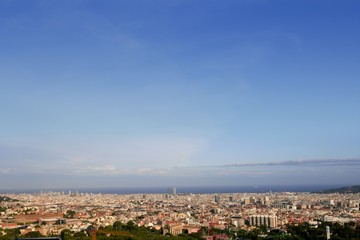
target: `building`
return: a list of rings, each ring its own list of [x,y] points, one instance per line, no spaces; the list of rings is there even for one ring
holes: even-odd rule
[[[230,220],[231,220],[231,224],[235,226],[236,227],[241,227],[245,225],[245,219],[239,216],[233,216],[235,217],[231,217]]]
[[[277,217],[274,215],[251,215],[249,219],[250,225],[253,226],[264,226],[272,228],[276,228],[278,225],[277,221]]]
[[[245,197],[242,199],[242,203],[245,205],[249,205],[251,202],[250,203],[250,198],[249,197]]]
[[[173,188],[169,187],[167,190],[168,195],[169,194],[176,195],[177,194],[176,189],[176,187],[171,187]]]

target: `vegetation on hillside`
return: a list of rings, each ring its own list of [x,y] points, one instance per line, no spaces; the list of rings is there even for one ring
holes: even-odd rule
[[[16,202],[19,200],[14,199],[4,196],[0,196],[0,202]]]
[[[205,239],[201,237],[210,234],[208,233],[229,235],[232,239],[253,240],[264,240],[268,239],[279,240],[306,240],[310,239],[317,240],[326,240],[326,226],[330,226],[331,236],[331,240],[351,240],[360,239],[360,226],[358,226],[354,223],[348,223],[344,224],[323,222],[316,227],[307,223],[303,223],[298,225],[288,225],[286,231],[275,229],[269,231],[265,226],[253,229],[249,231],[243,229],[231,230],[232,231],[226,230],[212,229],[211,231],[204,226],[197,234],[182,234],[175,236],[168,234],[164,236],[161,231],[143,227],[138,227],[131,221],[126,224],[119,222],[115,222],[112,226],[96,229],[90,228],[81,232],[73,232],[69,230],[63,230],[60,237],[64,240],[91,240],[93,235],[96,234],[96,239],[99,240],[160,240],[188,240]],[[19,236],[20,232],[17,228],[16,230],[5,230],[6,235],[0,237],[1,240],[13,240],[15,236]],[[23,238],[45,237],[38,232],[30,232],[20,237]]]
[[[323,190],[315,193],[322,193],[326,194],[331,193],[360,193],[360,185],[356,185],[352,186],[338,188],[332,189]]]

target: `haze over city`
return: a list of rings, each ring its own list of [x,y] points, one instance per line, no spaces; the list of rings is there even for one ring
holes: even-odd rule
[[[104,187],[206,186],[263,185],[344,185],[359,184],[360,178],[360,1],[309,0],[234,0],[226,1],[200,0],[116,1],[50,0],[20,1],[5,0],[0,3],[0,189]]]

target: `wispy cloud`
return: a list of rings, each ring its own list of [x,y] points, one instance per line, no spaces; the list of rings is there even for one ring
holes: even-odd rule
[[[316,172],[319,167],[338,167],[345,166],[343,167],[354,166],[360,166],[360,158],[355,158],[353,159],[323,159],[303,160],[283,161],[238,163],[222,165],[191,166],[180,166],[168,168],[148,168],[134,171],[128,170],[127,173],[130,174],[149,175],[178,176],[203,176],[211,174],[219,176],[222,175],[270,175],[276,173],[276,168],[275,170],[271,167],[277,167],[281,166],[288,167],[300,167],[300,166],[309,168],[309,171]],[[266,167],[260,169],[256,167]]]
[[[15,169],[8,168],[0,168],[0,174],[8,174],[15,171],[13,170]]]
[[[282,161],[264,162],[242,163],[236,163],[232,164],[215,166],[216,167],[245,167],[250,166],[248,167],[263,166],[333,166],[354,165],[360,165],[360,158],[356,158],[352,159],[324,159],[302,160]]]
[[[283,161],[266,162],[244,163],[237,163],[224,165],[188,166],[178,166],[163,168],[152,167],[142,168],[117,168],[113,166],[91,167],[84,168],[81,172],[85,174],[103,174],[126,175],[157,176],[206,176],[213,175],[217,176],[232,175],[271,175],[276,173],[276,169],[271,168],[280,166],[289,167],[298,167],[300,166],[309,168],[309,172],[317,172],[318,167],[325,167],[360,166],[360,159],[355,158],[353,159],[327,159],[305,160]],[[261,169],[257,167],[266,167]]]
[[[103,138],[99,137],[93,140],[85,139],[71,139],[66,142],[61,142],[49,144],[45,142],[7,145],[0,144],[0,169],[14,169],[15,173],[32,173],[39,174],[54,173],[67,175],[71,174],[88,175],[104,175],[108,174],[113,175],[127,174],[140,175],[154,174],[161,175],[166,174],[167,170],[161,170],[175,166],[182,166],[190,164],[194,155],[206,147],[208,140],[204,138],[192,138],[157,136],[142,136],[140,137],[113,137]],[[1,170],[0,173],[5,172],[5,170]]]
[[[78,167],[74,168],[70,166],[56,167],[45,166],[37,169],[26,169],[22,168],[12,169],[4,168],[0,169],[0,180],[10,182],[10,185],[19,188],[25,187],[24,182],[30,187],[41,186],[49,188],[50,187],[78,186],[82,187],[89,186],[99,187],[140,186],[192,185],[197,186],[228,185],[258,185],[289,184],[327,184],[336,179],[336,184],[356,184],[360,179],[358,174],[360,163],[360,159],[325,159],[323,160],[311,160],[256,163],[243,163],[224,165],[194,166],[162,167],[154,166],[139,168],[124,166],[119,166],[108,164],[101,164],[83,165],[82,168]]]

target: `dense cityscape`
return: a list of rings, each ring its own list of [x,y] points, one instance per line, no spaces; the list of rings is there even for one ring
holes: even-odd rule
[[[204,239],[267,239],[275,232],[284,237],[290,235],[289,226],[298,226],[305,223],[312,228],[316,228],[325,223],[328,227],[330,224],[351,225],[355,229],[359,228],[360,218],[359,204],[360,200],[360,194],[356,193],[341,194],[337,193],[325,194],[290,192],[199,194],[176,194],[176,188],[169,188],[167,194],[103,194],[81,193],[77,191],[62,192],[46,191],[30,194],[5,194],[1,197],[0,214],[1,239],[11,239],[15,237],[54,236],[81,239],[89,238],[96,239],[96,235],[116,239],[134,239],[129,232],[114,234],[114,226],[128,226],[145,228],[157,233],[153,239],[162,239],[162,236]],[[331,229],[324,229],[320,239],[330,239]],[[250,232],[255,236],[246,238],[245,234]],[[241,238],[241,233],[245,235]]]

